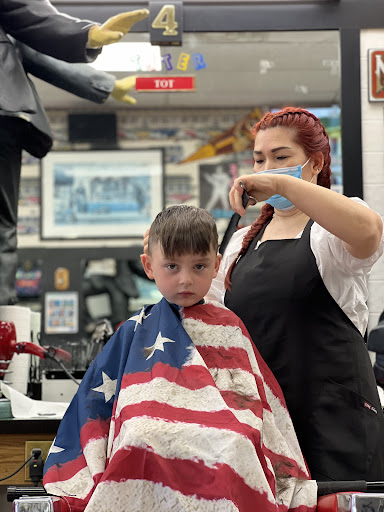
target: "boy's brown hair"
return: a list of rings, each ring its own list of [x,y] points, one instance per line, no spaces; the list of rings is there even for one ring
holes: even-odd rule
[[[187,205],[174,205],[164,209],[157,215],[150,228],[148,244],[148,251],[151,255],[151,246],[160,243],[165,257],[172,257],[176,255],[190,254],[206,254],[213,248],[217,254],[218,246],[218,234],[215,220],[207,210],[193,206]]]

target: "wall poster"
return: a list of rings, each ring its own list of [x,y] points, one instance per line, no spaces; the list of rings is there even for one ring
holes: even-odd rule
[[[41,239],[50,239],[129,238],[134,237],[141,237],[156,215],[164,207],[163,149],[146,149],[142,150],[51,151],[41,162]]]

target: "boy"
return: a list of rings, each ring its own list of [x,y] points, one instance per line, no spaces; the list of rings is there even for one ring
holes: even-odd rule
[[[255,511],[316,510],[316,483],[310,480],[279,386],[254,347],[244,326],[238,317],[219,304],[203,301],[219,266],[218,237],[215,222],[207,211],[192,206],[176,205],[165,209],[157,216],[150,229],[148,254],[142,256],[142,263],[149,278],[154,280],[164,297],[158,304],[145,307],[120,327],[91,365],[64,417],[45,466],[44,484],[47,492],[65,496],[75,512],[154,511]]]

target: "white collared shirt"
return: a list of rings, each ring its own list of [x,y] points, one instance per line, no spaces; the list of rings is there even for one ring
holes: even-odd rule
[[[339,306],[363,335],[367,329],[369,313],[367,305],[368,293],[368,279],[371,268],[383,253],[384,249],[384,232],[383,232],[380,246],[374,254],[368,258],[362,259],[352,256],[345,248],[341,240],[316,223],[312,224],[310,234],[310,247],[315,257],[318,269],[325,285],[330,294]],[[210,300],[216,300],[223,304],[225,295],[224,280],[230,266],[237,256],[242,244],[243,238],[249,229],[249,226],[235,232],[230,241],[224,253],[217,276],[213,281],[206,298]],[[368,207],[367,203],[358,198],[350,198],[353,200]],[[262,242],[258,242],[254,250],[257,249]],[[301,238],[301,232],[294,238]]]

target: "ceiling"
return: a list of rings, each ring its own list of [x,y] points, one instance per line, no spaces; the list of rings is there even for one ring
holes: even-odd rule
[[[324,106],[340,103],[340,56],[338,31],[295,31],[293,32],[273,32],[183,33],[183,47],[161,46],[161,55],[170,54],[174,67],[172,71],[166,71],[164,64],[161,72],[137,72],[138,76],[196,75],[196,88],[194,92],[153,93],[132,91],[132,95],[138,100],[135,107],[117,102],[110,97],[103,106],[98,105],[96,109],[133,109],[201,108],[270,107],[285,105]],[[88,110],[96,108],[91,102],[84,100],[37,79],[33,78],[44,105],[49,110],[65,109],[73,111]],[[190,60],[185,71],[177,70],[175,64],[182,53],[201,53],[207,67],[196,71]],[[122,41],[131,42],[149,42],[149,35],[144,33],[130,33]],[[131,73],[112,72],[118,79]]]

